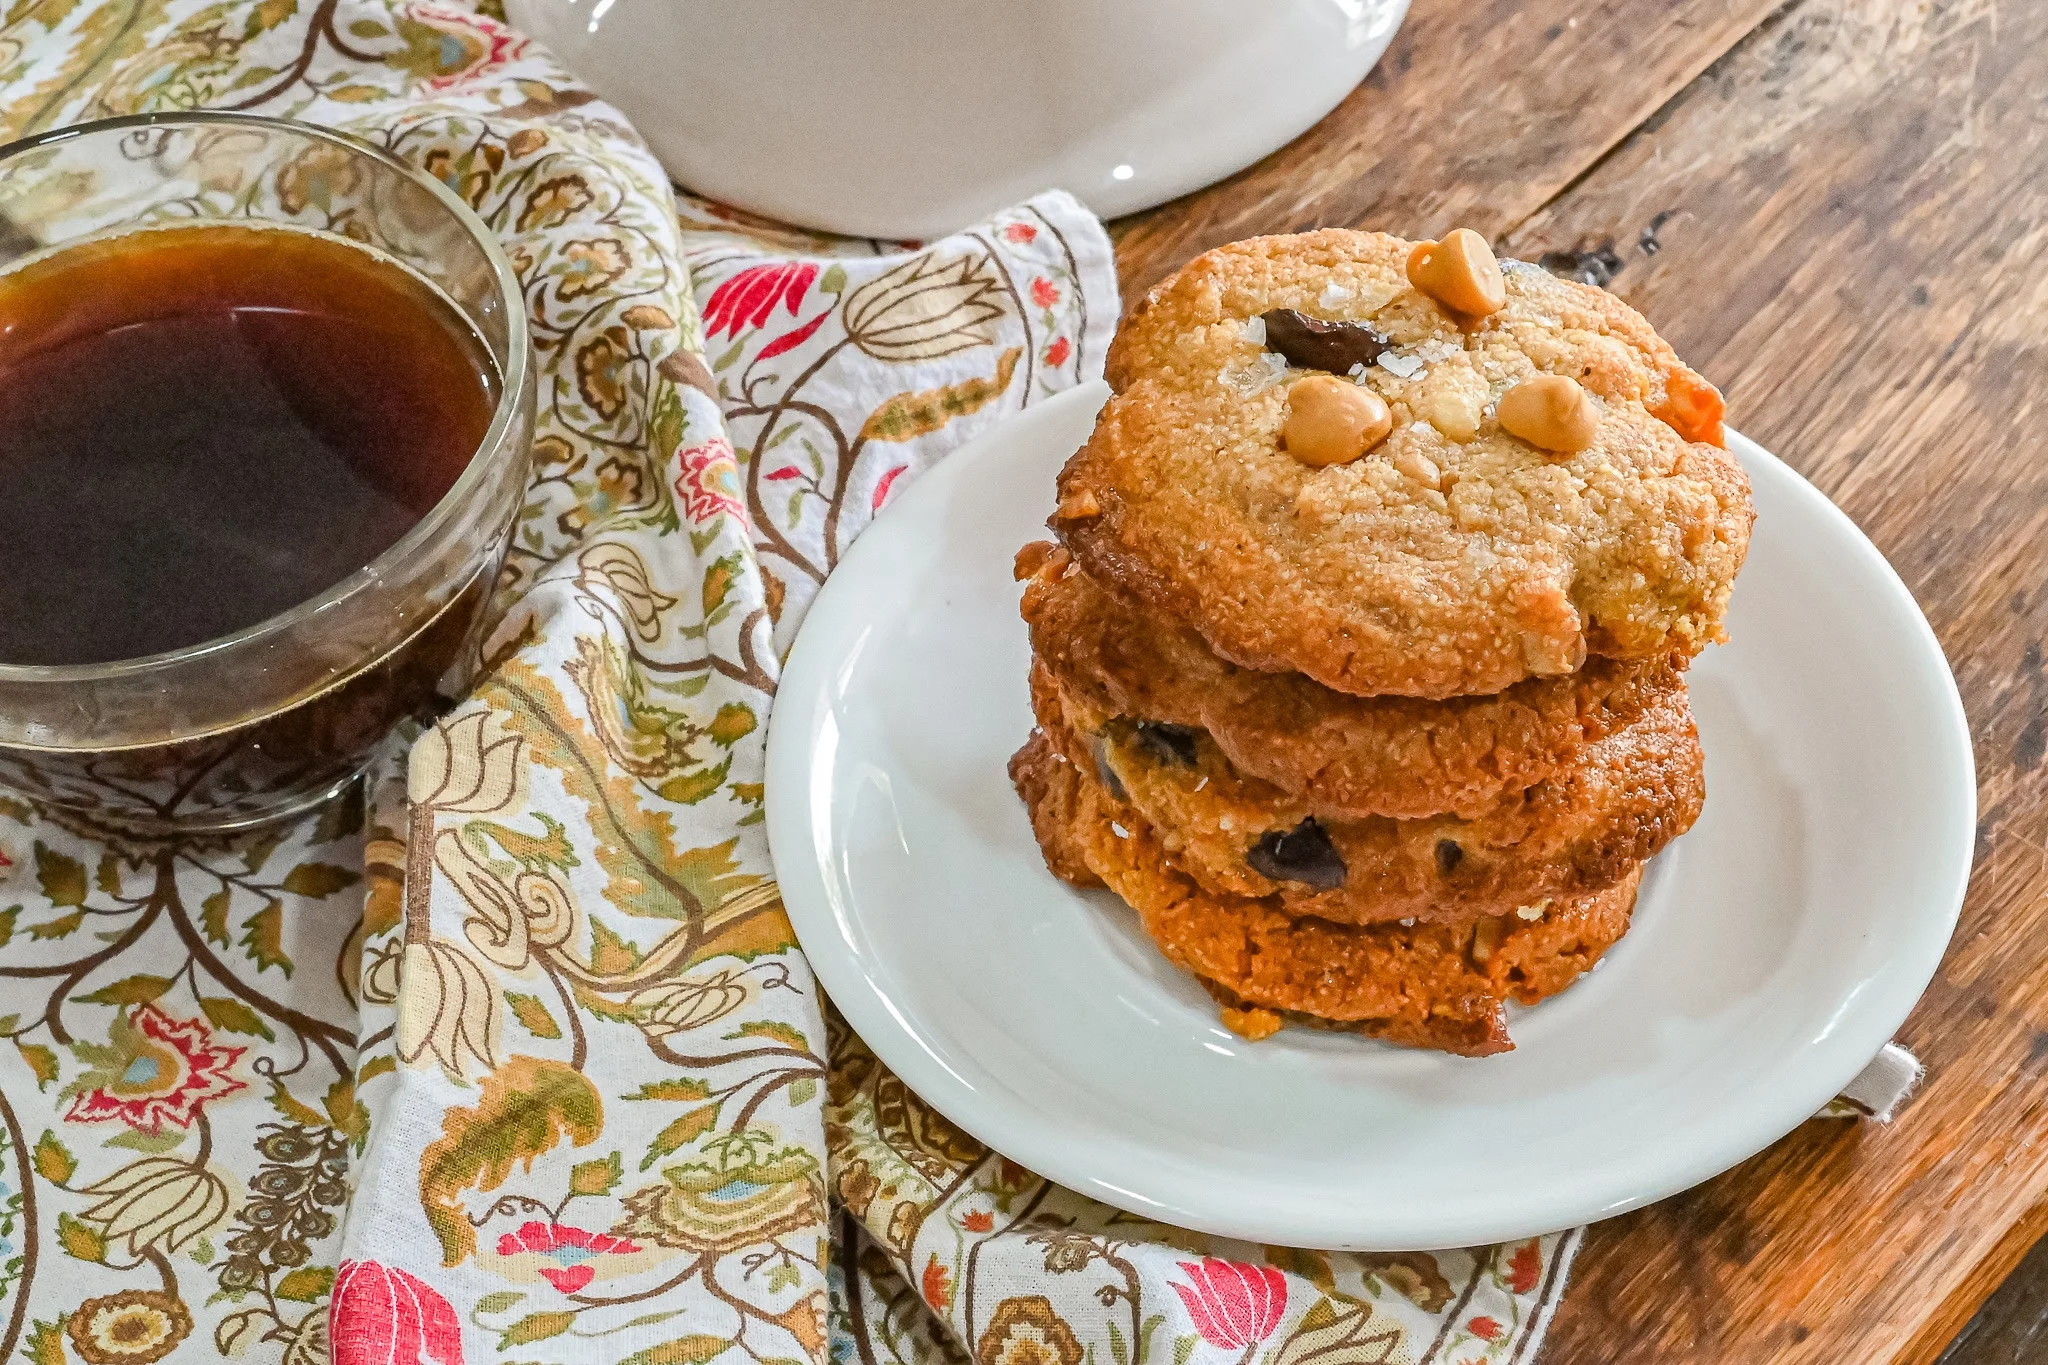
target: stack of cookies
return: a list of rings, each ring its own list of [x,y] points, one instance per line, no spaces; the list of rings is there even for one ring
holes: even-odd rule
[[[1010,767],[1051,870],[1078,885],[1106,884],[1134,908],[1161,952],[1208,987],[1231,1029],[1255,1039],[1293,1021],[1476,1056],[1509,1048],[1504,1002],[1533,1003],[1568,987],[1626,932],[1644,862],[1693,824],[1704,800],[1702,759],[1681,670],[1715,639],[1754,518],[1746,478],[1722,447],[1721,398],[1636,313],[1605,292],[1495,257],[1471,231],[1419,244],[1380,234],[1333,230],[1246,241],[1205,254],[1152,292],[1123,323],[1107,363],[1114,396],[1059,480],[1055,536],[1020,554],[1037,727]]]

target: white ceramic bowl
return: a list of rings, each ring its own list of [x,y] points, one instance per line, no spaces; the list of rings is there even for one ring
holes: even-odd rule
[[[838,232],[894,238],[936,237],[1046,188],[1067,188],[1104,217],[1135,211],[1211,183],[1282,146],[1330,110],[1372,69],[1405,14],[1409,0],[1035,0],[1021,4],[963,4],[941,0],[507,0],[508,15],[629,116],[676,179],[693,190],[778,219]]]

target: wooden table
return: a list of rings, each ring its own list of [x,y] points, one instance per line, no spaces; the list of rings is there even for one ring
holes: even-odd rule
[[[1944,967],[1901,1036],[1930,1067],[1927,1085],[1895,1125],[1813,1121],[1763,1154],[1693,1192],[1593,1229],[1545,1356],[1560,1365],[1707,1361],[1882,1365],[1933,1360],[2048,1225],[2048,665],[2048,2],[2023,0],[1420,0],[1377,73],[1316,129],[1232,181],[1117,225],[1128,298],[1204,248],[1247,235],[1330,225],[1377,226],[1418,238],[1469,225],[1525,260],[1556,252],[1633,303],[1728,396],[1730,420],[1813,479],[1872,536],[1919,598],[1955,667],[1977,745],[1981,815],[1972,889]],[[2048,1256],[2037,1255],[1951,1356],[1951,1365],[2019,1360],[2048,1299]]]

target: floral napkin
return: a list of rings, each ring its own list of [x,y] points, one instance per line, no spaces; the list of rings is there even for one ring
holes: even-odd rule
[[[1238,1244],[1137,1220],[1050,1185],[971,1139],[914,1097],[829,1011],[781,912],[762,831],[762,740],[780,660],[813,592],[875,512],[946,451],[1026,404],[1097,375],[1119,305],[1102,227],[1065,195],[1049,194],[932,245],[821,239],[677,195],[627,124],[488,9],[424,0],[19,0],[0,16],[0,137],[149,108],[250,108],[349,128],[440,175],[501,235],[523,282],[542,376],[536,462],[480,684],[430,729],[397,736],[357,791],[292,826],[237,838],[137,846],[0,793],[0,1359],[42,1365],[230,1358],[304,1365],[615,1362],[637,1365],[1140,1365],[1464,1365],[1532,1359],[1578,1235],[1430,1255],[1340,1255]],[[301,177],[311,200],[340,168],[310,160]]]

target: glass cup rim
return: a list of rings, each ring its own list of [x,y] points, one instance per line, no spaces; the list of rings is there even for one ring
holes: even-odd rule
[[[430,193],[482,249],[506,309],[508,355],[491,423],[454,483],[419,521],[378,556],[316,596],[237,631],[168,651],[93,664],[15,665],[0,662],[0,683],[68,685],[134,676],[176,667],[287,631],[348,598],[365,585],[388,577],[445,527],[489,476],[489,453],[499,449],[520,415],[521,398],[531,363],[529,324],[517,275],[496,236],[463,199],[442,182],[385,149],[350,133],[291,119],[239,112],[195,110],[148,113],[90,121],[26,137],[0,146],[0,173],[21,154],[88,135],[151,127],[208,125],[259,129],[308,138],[378,161]]]

